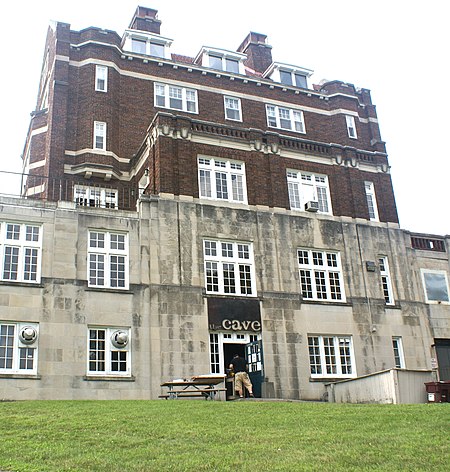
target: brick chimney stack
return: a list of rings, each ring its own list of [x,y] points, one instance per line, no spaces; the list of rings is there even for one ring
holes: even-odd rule
[[[160,34],[161,21],[157,19],[157,15],[158,11],[150,8],[138,6],[131,22],[128,28],[132,29],[149,32],[157,34]]]
[[[246,66],[255,71],[261,73],[265,72],[268,67],[272,64],[272,56],[271,51],[272,47],[266,43],[267,36],[263,34],[252,32],[250,32],[236,51],[246,54],[248,58],[243,62]]]

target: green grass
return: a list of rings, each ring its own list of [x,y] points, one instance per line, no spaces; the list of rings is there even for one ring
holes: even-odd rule
[[[321,403],[272,402],[213,402],[184,400],[160,401],[44,401],[0,403],[0,470],[15,471],[195,471],[361,471],[365,470],[450,471],[450,404],[402,405],[341,405]]]

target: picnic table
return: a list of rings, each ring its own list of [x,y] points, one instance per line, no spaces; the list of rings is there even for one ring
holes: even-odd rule
[[[199,376],[194,376],[189,379],[175,379],[161,383],[161,387],[164,387],[168,389],[167,393],[158,396],[159,398],[170,399],[174,399],[192,397],[202,397],[206,400],[215,400],[218,393],[227,391],[225,389],[217,386],[224,381],[225,375],[197,375]]]

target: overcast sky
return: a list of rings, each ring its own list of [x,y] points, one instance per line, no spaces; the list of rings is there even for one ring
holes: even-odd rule
[[[413,0],[323,0],[319,1],[287,0],[230,0],[226,2],[173,0],[79,0],[75,2],[60,0],[21,0],[13,9],[4,1],[1,6],[0,25],[3,39],[1,84],[3,93],[1,120],[2,150],[0,157],[0,170],[21,173],[21,158],[31,112],[35,107],[47,29],[51,20],[69,23],[74,30],[95,26],[117,31],[121,35],[128,26],[138,4],[159,10],[158,18],[162,21],[161,34],[174,40],[171,51],[194,57],[203,45],[236,50],[249,31],[267,34],[274,61],[297,65],[314,70],[312,82],[337,79],[371,90],[372,99],[377,108],[382,138],[386,143],[401,227],[410,231],[442,235],[450,234],[450,211],[447,205],[450,199],[450,145],[445,141],[450,129],[449,56],[449,9],[447,0],[430,0],[426,2]],[[12,176],[0,175],[0,193],[16,190],[17,183]]]

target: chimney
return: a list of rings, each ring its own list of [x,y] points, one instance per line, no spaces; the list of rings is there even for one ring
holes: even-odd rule
[[[247,58],[244,62],[245,65],[254,71],[262,73],[266,71],[268,67],[272,64],[271,46],[266,43],[267,36],[263,34],[252,32],[250,32],[241,44],[237,50],[238,52],[246,54]]]
[[[131,29],[149,32],[157,34],[160,34],[161,21],[157,19],[157,15],[158,11],[150,8],[138,6],[129,27]]]

